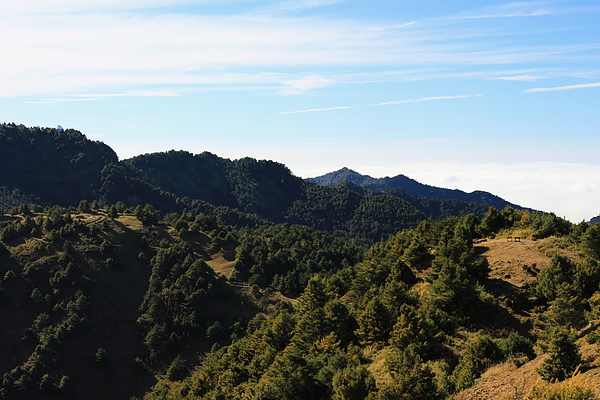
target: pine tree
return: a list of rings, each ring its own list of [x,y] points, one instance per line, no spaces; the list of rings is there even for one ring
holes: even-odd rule
[[[581,354],[576,344],[574,335],[562,327],[554,328],[551,334],[548,349],[549,358],[545,360],[541,367],[537,371],[544,379],[549,381],[556,380],[562,381],[572,376],[575,371],[582,361]]]
[[[380,341],[385,341],[389,335],[394,323],[391,318],[390,312],[378,298],[374,297],[367,305],[362,313],[358,316],[357,320],[359,327],[355,332],[362,345],[367,345]]]
[[[359,365],[358,367],[349,366],[335,373],[332,380],[333,394],[333,400],[362,400],[366,398],[370,392],[374,391],[376,387],[373,375],[364,367]]]

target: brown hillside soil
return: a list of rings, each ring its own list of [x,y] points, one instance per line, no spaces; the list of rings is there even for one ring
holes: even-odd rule
[[[523,288],[535,281],[535,275],[542,269],[548,266],[550,262],[550,258],[538,251],[539,246],[538,242],[528,239],[522,239],[518,242],[508,241],[505,239],[496,239],[474,245],[476,253],[480,254],[487,259],[491,269],[490,275],[490,279],[499,279],[504,281],[517,288]]]
[[[531,329],[531,312],[533,305],[527,294],[527,288],[536,281],[536,275],[550,264],[550,258],[538,251],[539,242],[527,239],[522,239],[517,242],[504,239],[494,239],[474,245],[475,253],[487,259],[490,269],[489,278],[485,284],[486,291],[494,296],[506,312],[496,316],[506,327],[522,331]]]

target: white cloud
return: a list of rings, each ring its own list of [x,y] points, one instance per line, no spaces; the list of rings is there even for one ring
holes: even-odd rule
[[[336,110],[349,109],[354,107],[342,106],[336,106],[338,107],[321,108],[313,109],[301,110],[297,111],[281,112],[279,113],[280,115],[291,114],[307,113],[312,112],[331,111]]]
[[[543,78],[544,77],[539,76],[529,75],[517,75],[513,76],[504,76],[500,77],[490,78],[492,80],[498,80],[517,81],[536,81]]]
[[[423,163],[412,163],[395,166],[393,170],[430,185],[463,190],[469,192],[476,190],[488,191],[516,204],[548,212],[553,212],[574,222],[587,220],[600,213],[600,205],[597,200],[600,196],[600,183],[597,178],[600,174],[600,166],[570,163],[536,162],[538,163],[500,164]],[[381,170],[365,168],[362,173],[377,175]],[[392,169],[388,166],[387,173]]]
[[[451,30],[438,31],[425,23],[414,29],[387,29],[376,31],[369,29],[378,22],[324,17],[303,18],[268,14],[246,14],[219,16],[146,13],[135,8],[172,5],[168,0],[91,1],[59,0],[51,2],[36,0],[0,1],[0,35],[11,40],[0,41],[0,53],[7,55],[0,64],[0,96],[38,95],[61,95],[103,90],[114,91],[116,87],[130,89],[140,85],[164,85],[174,81],[181,85],[203,85],[217,71],[236,73],[249,81],[234,84],[250,84],[269,75],[274,93],[295,94],[341,82],[316,74],[304,78],[297,71],[309,69],[317,71],[323,68],[344,70],[375,66],[410,68],[416,72],[405,75],[404,79],[431,79],[427,68],[439,68],[438,76],[450,76],[455,66],[481,64],[514,63],[571,58],[590,49],[585,47],[555,46],[523,48],[495,44],[491,49],[482,45],[482,38],[476,35],[464,37]],[[334,4],[336,0],[294,2],[303,8]],[[176,3],[213,2],[217,0],[181,1]],[[410,26],[412,22],[397,27]]]
[[[413,21],[398,25],[393,26],[395,27],[393,28],[403,28],[414,25],[419,23],[419,21]]]
[[[102,100],[100,99],[119,97],[176,97],[181,96],[181,93],[174,91],[162,91],[140,90],[133,90],[125,93],[115,93],[93,94],[84,94],[70,95],[65,97],[50,99],[50,102],[68,102],[91,101]]]
[[[477,97],[483,96],[479,94],[477,95],[465,95],[445,96],[441,96],[429,97],[414,99],[409,99],[393,101],[389,101],[371,105],[366,107],[373,107],[399,104],[414,103],[430,101],[441,100],[447,100],[468,98]]]
[[[110,10],[128,10],[166,6],[189,3],[215,3],[223,0],[87,0],[83,1],[79,0],[3,0],[0,3],[0,15],[21,14],[62,13],[85,12],[94,12]]]
[[[569,85],[556,87],[544,88],[536,88],[524,90],[523,92],[534,92],[555,91],[568,90],[595,87],[600,87],[600,82],[596,82],[598,83],[589,83],[585,84]]]
[[[415,99],[409,99],[393,101],[389,101],[371,105],[353,106],[354,107],[346,106],[341,106],[322,108],[309,109],[296,111],[281,112],[278,114],[293,114],[313,112],[338,110],[342,109],[359,108],[375,107],[400,104],[415,103],[439,100],[447,100],[469,98],[483,96],[478,94],[479,95],[467,95],[445,96],[428,97]]]
[[[292,95],[301,94],[307,91],[328,86],[332,83],[331,79],[324,78],[316,75],[310,75],[299,79],[286,81],[282,82],[288,87],[281,91],[280,93],[284,95]]]
[[[545,8],[546,4],[540,1],[535,1],[531,2],[515,2],[494,6],[487,7],[480,11],[473,11],[457,15],[449,18],[450,19],[473,19],[496,18],[529,17],[541,16],[554,14],[556,12]]]
[[[267,6],[267,10],[276,14],[290,13],[295,12],[299,12],[315,8],[333,5],[342,2],[346,0],[292,0],[290,1],[284,1],[273,4],[268,7]]]

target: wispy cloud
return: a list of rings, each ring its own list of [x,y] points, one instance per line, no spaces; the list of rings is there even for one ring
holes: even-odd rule
[[[0,65],[0,97],[37,95],[66,97],[70,93],[91,93],[148,87],[160,90],[166,85],[189,87],[205,86],[227,88],[253,85],[283,95],[299,94],[340,83],[354,83],[351,72],[365,72],[373,77],[384,68],[412,70],[396,80],[426,80],[442,78],[463,78],[470,72],[475,79],[483,76],[466,70],[475,65],[492,66],[561,60],[588,59],[597,48],[566,44],[526,46],[517,41],[490,41],[483,35],[464,35],[462,23],[440,28],[439,19],[393,25],[377,19],[344,18],[327,15],[304,17],[289,15],[292,11],[334,5],[344,0],[309,0],[276,2],[274,6],[291,12],[279,14],[264,11],[213,15],[148,12],[147,8],[186,4],[219,4],[218,0],[58,0],[50,2],[43,0],[2,0],[0,4],[0,36],[12,38],[0,42],[0,54],[19,54],[14,57],[5,57]],[[510,3],[490,11],[501,11],[506,14],[533,13],[545,3],[539,2]],[[389,81],[399,77],[379,75],[374,81]],[[348,79],[334,79],[332,71],[346,71],[336,74]],[[515,33],[493,29],[496,35]],[[436,68],[436,74],[427,72]]]
[[[332,83],[331,79],[324,78],[316,75],[310,75],[304,77],[300,79],[284,81],[283,84],[288,87],[279,92],[284,95],[292,95],[301,94],[305,92],[313,89],[320,88],[328,86]]]
[[[166,6],[171,6],[179,4],[194,3],[215,3],[220,0],[88,0],[84,1],[76,0],[55,0],[51,1],[39,0],[3,0],[0,4],[0,15],[21,14],[60,13],[83,12],[95,12],[111,10],[128,10]]]
[[[448,18],[449,19],[473,19],[496,18],[527,17],[533,17],[553,14],[554,13],[545,7],[545,2],[537,1],[531,2],[517,2],[509,3],[497,6],[487,7],[481,10],[462,13]]]
[[[463,138],[432,138],[430,139],[399,139],[384,141],[384,143],[397,144],[423,144],[440,143],[444,143],[459,142],[467,140]]]
[[[594,87],[600,87],[600,82],[596,82],[598,83],[592,83],[572,85],[561,86],[557,87],[541,88],[534,88],[525,90],[522,92],[535,92],[556,91],[567,90],[587,88]]]
[[[404,28],[410,26],[415,25],[419,23],[419,21],[412,21],[402,24],[393,26],[395,27],[393,28]]]
[[[350,138],[340,137],[306,137],[302,138],[299,138],[294,140],[301,141],[333,141],[346,140],[350,140]]]
[[[428,97],[413,99],[408,99],[393,101],[389,101],[371,105],[365,107],[374,107],[390,105],[412,103],[416,103],[429,101],[444,100],[459,99],[475,97],[482,97],[481,93],[476,95],[467,95],[445,96]]]
[[[490,78],[488,79],[493,80],[498,80],[517,81],[529,81],[531,82],[536,81],[543,78],[542,76],[526,75],[516,75],[514,76],[506,76]]]
[[[338,107],[321,108],[313,109],[301,110],[297,111],[281,112],[279,113],[280,115],[291,114],[307,113],[312,112],[330,111],[337,110],[356,108],[357,107],[343,106],[336,106]]]
[[[464,98],[481,97],[482,95],[479,94],[475,95],[467,95],[445,96],[428,97],[413,99],[406,99],[402,100],[390,101],[369,105],[355,106],[343,106],[323,108],[309,109],[296,111],[280,112],[279,115],[290,114],[294,114],[327,111],[331,111],[345,109],[360,108],[375,107],[393,105],[400,104],[415,103],[431,101],[442,100],[462,99]]]
[[[316,8],[321,7],[333,5],[339,3],[346,1],[344,0],[291,0],[287,1],[283,1],[275,3],[266,8],[267,10],[273,13],[278,14],[291,13],[295,12],[299,12]]]
[[[176,97],[181,96],[181,93],[170,91],[162,91],[140,90],[134,90],[124,93],[115,93],[93,94],[78,94],[62,97],[50,99],[50,102],[71,102],[90,101],[94,101],[108,98],[123,97]]]

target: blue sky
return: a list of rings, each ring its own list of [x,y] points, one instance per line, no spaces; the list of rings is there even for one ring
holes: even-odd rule
[[[600,111],[600,3],[594,0],[525,1],[405,1],[309,0],[281,1],[221,0],[3,0],[0,4],[0,54],[0,121],[31,125],[72,127],[111,146],[123,158],[150,152],[182,149],[197,153],[208,151],[232,159],[247,156],[284,162],[297,176],[313,177],[345,166],[376,177],[404,174],[427,184],[468,190],[488,190],[520,205],[554,212],[575,222],[600,214]]]

